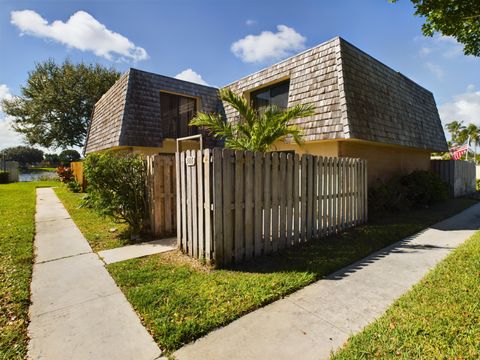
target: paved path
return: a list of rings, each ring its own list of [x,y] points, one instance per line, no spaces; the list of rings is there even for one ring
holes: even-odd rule
[[[285,298],[253,312],[191,344],[184,347],[173,355],[178,359],[230,359],[328,359],[331,351],[340,347],[350,335],[359,331],[365,326],[384,313],[391,303],[424,277],[427,272],[453,249],[464,241],[480,228],[480,203],[453,217],[431,227],[423,232],[392,245]]]
[[[143,326],[132,308],[103,265],[97,254],[93,253],[90,247],[51,188],[37,189],[37,203],[35,244],[36,254],[31,287],[32,304],[29,311],[31,320],[28,330],[30,338],[28,357],[32,359],[64,360],[85,359],[127,359],[152,360],[160,357],[161,351]]]
[[[171,251],[176,249],[177,238],[166,238],[158,240],[131,245],[121,247],[102,251],[99,251],[98,254],[106,264],[109,264],[130,259],[166,252]]]

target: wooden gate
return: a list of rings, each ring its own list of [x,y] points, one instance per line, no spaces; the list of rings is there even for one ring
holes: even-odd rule
[[[177,241],[181,250],[193,257],[220,265],[243,261],[266,254],[278,252],[285,248],[323,236],[332,234],[367,221],[367,174],[366,161],[348,158],[330,158],[280,153],[256,153],[223,149],[188,151],[177,154]]]
[[[176,218],[176,190],[175,155],[153,155],[146,158],[147,176],[147,196],[149,204],[149,216],[152,233],[157,237],[165,237],[175,235],[177,221]]]

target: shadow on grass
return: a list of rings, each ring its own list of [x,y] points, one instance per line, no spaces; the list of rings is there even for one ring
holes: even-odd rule
[[[436,222],[477,203],[467,199],[459,199],[427,209],[417,209],[406,213],[386,214],[374,214],[368,224],[351,229],[339,234],[319,239],[284,250],[278,254],[266,256],[228,267],[228,270],[253,273],[292,272],[307,272],[313,274],[317,280],[323,278],[329,273],[328,279],[340,279],[375,262],[391,253],[410,253],[427,249],[437,250],[441,248],[433,244],[414,244],[416,237],[424,233],[426,227],[443,231],[468,230],[477,230],[480,226],[480,217],[473,214],[465,221],[458,222],[455,217],[445,220],[440,223]]]

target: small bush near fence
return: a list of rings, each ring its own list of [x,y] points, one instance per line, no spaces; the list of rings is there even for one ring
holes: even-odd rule
[[[75,180],[71,180],[66,184],[68,189],[72,192],[74,193],[78,193],[82,191],[82,186]]]
[[[85,203],[94,208],[104,215],[111,216],[116,220],[120,222],[124,222],[128,224],[133,239],[137,238],[145,228],[147,223],[147,203],[145,191],[146,170],[143,159],[138,155],[121,152],[108,152],[100,154],[91,154],[85,159],[84,166],[85,177],[88,183],[87,194]]]
[[[449,197],[449,186],[435,174],[429,171],[415,171],[410,174],[401,176],[395,176],[389,180],[369,190],[369,202],[370,210],[374,212],[405,210],[414,207],[428,206],[437,202],[446,201]]]
[[[9,172],[5,171],[0,171],[0,184],[7,184],[9,181]]]
[[[73,172],[71,168],[70,167],[59,166],[56,170],[57,175],[58,175],[61,182],[66,183],[70,182],[73,178]]]

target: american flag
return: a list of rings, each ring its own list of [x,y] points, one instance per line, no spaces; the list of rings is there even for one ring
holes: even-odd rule
[[[450,151],[454,160],[459,160],[468,150],[468,143],[461,146],[451,148]]]

